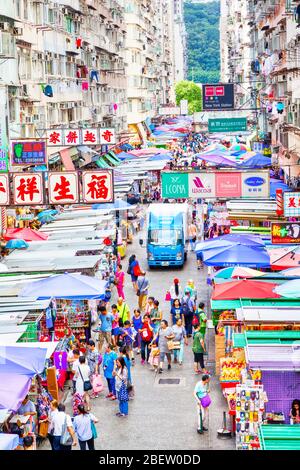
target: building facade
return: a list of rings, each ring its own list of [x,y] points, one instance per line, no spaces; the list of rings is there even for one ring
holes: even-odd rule
[[[174,77],[176,83],[180,81],[185,80],[187,76],[187,35],[185,26],[184,15],[184,4],[183,0],[174,0],[173,6],[174,8],[174,73]]]
[[[7,0],[0,5],[0,91],[7,104],[9,139],[45,137],[48,129],[69,128],[110,127],[115,128],[118,142],[125,137],[145,141],[149,132],[149,120],[156,114],[160,105],[170,99],[174,83],[173,62],[173,13],[171,0],[155,1],[141,0],[59,0]],[[63,153],[63,168],[80,167],[89,162],[92,154],[83,156],[77,146]],[[62,159],[61,148],[48,146],[49,166],[54,165]],[[141,124],[133,133],[129,126]]]
[[[295,188],[300,187],[300,95],[299,91],[300,78],[300,15],[299,2],[290,0],[246,0],[246,11],[242,6],[243,2],[228,2],[227,8],[235,4],[237,15],[242,14],[243,30],[246,34],[246,42],[250,60],[249,79],[249,91],[255,113],[256,129],[256,138],[269,140],[271,144],[273,163],[283,170],[285,181]],[[246,57],[245,49],[241,48],[236,33],[231,36],[231,42],[221,46],[222,70],[224,80],[228,79],[237,82],[241,63],[246,64],[241,60],[236,62],[230,55],[229,47],[241,50]],[[224,32],[237,27],[236,21],[230,25],[230,15],[226,20],[220,23],[221,37]],[[227,0],[222,0],[224,5]]]

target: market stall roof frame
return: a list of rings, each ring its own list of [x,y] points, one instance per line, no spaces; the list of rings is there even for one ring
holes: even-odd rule
[[[270,451],[277,450],[300,450],[300,426],[294,425],[263,425],[263,424],[259,426],[259,439],[262,450],[266,450]]]

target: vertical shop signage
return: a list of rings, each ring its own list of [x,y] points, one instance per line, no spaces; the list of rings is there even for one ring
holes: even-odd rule
[[[82,194],[83,202],[88,204],[95,203],[106,203],[113,202],[114,198],[113,183],[113,175],[112,171],[106,170],[101,171],[87,171],[82,173]]]
[[[70,204],[79,202],[78,177],[77,172],[51,172],[48,177],[48,181],[49,201],[50,204]]]
[[[100,144],[103,145],[112,145],[116,144],[116,138],[115,129],[111,128],[103,128],[101,129],[100,130]]]
[[[1,109],[0,120],[0,173],[9,171],[9,160],[8,155],[9,151],[8,140],[8,134],[7,123],[8,119],[7,112],[7,98],[6,89],[3,85],[0,88],[0,105]]]
[[[64,144],[63,130],[61,129],[56,129],[52,130],[47,130],[47,142],[48,146],[63,146]]]
[[[12,173],[12,189],[13,201],[15,205],[36,205],[43,204],[44,197],[43,190],[43,177],[42,173]]]
[[[300,215],[300,192],[285,192],[283,193],[284,205],[284,216],[287,217],[299,217]]]
[[[98,145],[99,142],[97,129],[94,129],[90,128],[88,129],[84,129],[82,132],[82,144],[85,145]]]

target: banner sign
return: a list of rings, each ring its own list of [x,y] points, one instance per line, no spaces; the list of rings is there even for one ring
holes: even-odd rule
[[[11,161],[12,165],[22,166],[23,165],[39,165],[47,163],[47,159],[46,142],[43,140],[29,140],[25,141],[12,141]]]
[[[8,158],[9,153],[8,134],[7,129],[8,115],[7,90],[5,86],[0,86],[0,105],[1,109],[0,120],[0,173],[9,171],[9,156]]]
[[[47,146],[65,146],[88,145],[116,145],[116,136],[115,129],[111,128],[88,128],[84,129],[57,129],[47,130]]]
[[[229,199],[234,198],[265,198],[269,197],[270,186],[269,181],[269,174],[268,170],[257,170],[256,172],[242,171],[190,172],[162,172],[162,197],[175,199],[200,198],[225,198]]]
[[[276,223],[271,223],[271,238],[272,244],[300,244],[300,222],[280,222]]]
[[[72,204],[81,203],[94,204],[109,203],[114,201],[113,170],[96,170],[92,171],[76,172],[78,171],[58,172],[14,173],[4,174],[0,174],[0,206],[14,205],[19,206],[29,206],[47,204]],[[47,180],[47,185],[44,184]]]
[[[241,118],[209,119],[208,122],[208,131],[211,133],[217,132],[216,133],[244,131],[247,131],[247,118]]]
[[[284,203],[284,216],[287,217],[300,217],[300,192],[285,192],[283,193]]]
[[[227,84],[208,84],[202,85],[202,97],[203,111],[222,110],[227,110],[234,109],[234,86],[231,82]]]

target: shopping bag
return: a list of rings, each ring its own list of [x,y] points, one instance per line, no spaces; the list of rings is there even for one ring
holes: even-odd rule
[[[102,382],[101,376],[98,374],[94,374],[92,378],[93,393],[97,394],[103,391],[104,387],[103,383]]]
[[[166,292],[165,301],[171,301],[171,295],[169,291]]]
[[[39,425],[38,431],[38,435],[41,437],[46,438],[48,434],[49,423],[47,422],[40,422]]]
[[[168,349],[171,350],[179,350],[181,348],[181,344],[180,341],[176,341],[170,340],[167,342]]]

